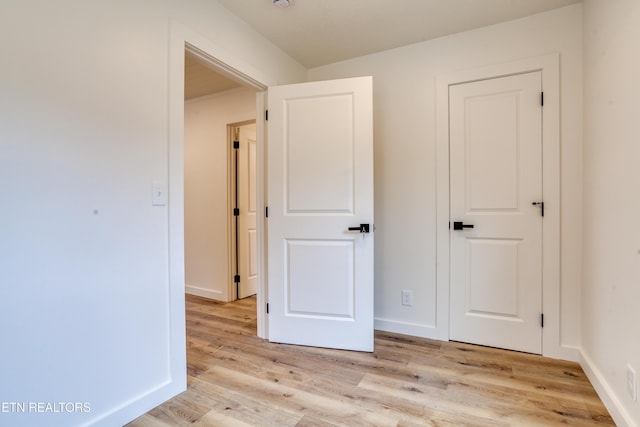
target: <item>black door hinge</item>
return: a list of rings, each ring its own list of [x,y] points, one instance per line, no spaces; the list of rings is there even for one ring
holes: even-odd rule
[[[540,98],[541,106],[544,106],[544,92],[541,92]]]
[[[541,328],[544,328],[544,314],[542,313],[541,312],[540,319]]]
[[[235,149],[239,149],[240,144],[239,141],[233,141],[233,148]]]
[[[265,209],[265,217],[268,218],[269,216],[268,206],[266,206]]]
[[[240,211],[239,208],[234,208],[233,213],[234,216],[238,216],[240,215]]]
[[[239,283],[240,281],[240,275],[235,275],[234,278],[234,283]]]
[[[267,303],[266,306],[266,313],[269,314],[269,303]]]
[[[268,110],[266,110],[265,113],[265,120],[269,121],[268,120]]]

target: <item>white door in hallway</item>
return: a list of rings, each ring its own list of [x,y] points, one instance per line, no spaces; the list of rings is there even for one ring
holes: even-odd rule
[[[542,201],[542,129],[541,72],[522,74],[454,85],[449,89],[450,115],[450,234],[451,252],[450,271],[451,289],[450,336],[452,340],[540,354],[542,350],[542,249],[543,205],[535,204]]]
[[[256,294],[257,286],[257,252],[256,227],[256,124],[249,124],[239,127],[238,170],[238,206],[239,210],[238,225],[238,269],[240,280],[237,290],[237,298],[241,299]]]
[[[268,214],[267,223],[268,247],[268,335],[270,341],[323,347],[367,351],[373,351],[373,142],[372,119],[372,79],[368,77],[270,87],[268,93],[267,151],[268,159]]]

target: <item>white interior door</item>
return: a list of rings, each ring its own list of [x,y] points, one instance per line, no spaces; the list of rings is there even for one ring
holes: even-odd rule
[[[238,206],[239,210],[238,225],[238,269],[240,280],[238,287],[237,297],[241,299],[257,294],[257,259],[256,218],[256,124],[249,124],[240,127],[239,133],[238,164]]]
[[[356,78],[272,87],[268,91],[269,116],[268,121],[268,267],[269,341],[365,351],[373,351],[373,172],[372,77]],[[368,224],[370,233],[361,232],[360,224]]]
[[[450,171],[451,315],[450,338],[454,340],[541,354],[542,331],[541,327],[542,299],[542,207],[533,203],[542,202],[542,132],[541,72],[522,74],[451,86],[450,91]],[[474,227],[455,230],[454,221]]]

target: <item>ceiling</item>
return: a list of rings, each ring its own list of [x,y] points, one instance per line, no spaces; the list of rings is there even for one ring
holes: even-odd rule
[[[185,85],[184,92],[185,100],[191,99],[231,89],[241,85],[213,71],[196,57],[186,52],[185,57]]]
[[[305,67],[311,68],[439,37],[519,18],[580,2],[582,0],[291,0],[292,4],[289,8],[273,7],[273,0],[216,0]],[[187,55],[185,67],[185,100],[229,89],[240,85],[219,75],[202,64],[194,57]]]
[[[580,2],[582,0],[291,0],[292,4],[289,8],[273,7],[273,0],[216,0],[304,66],[310,68],[443,36],[515,19]]]

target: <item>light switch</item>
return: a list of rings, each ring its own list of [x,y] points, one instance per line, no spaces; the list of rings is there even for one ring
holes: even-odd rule
[[[166,206],[167,202],[167,187],[165,183],[158,181],[154,181],[152,187],[152,206]]]

